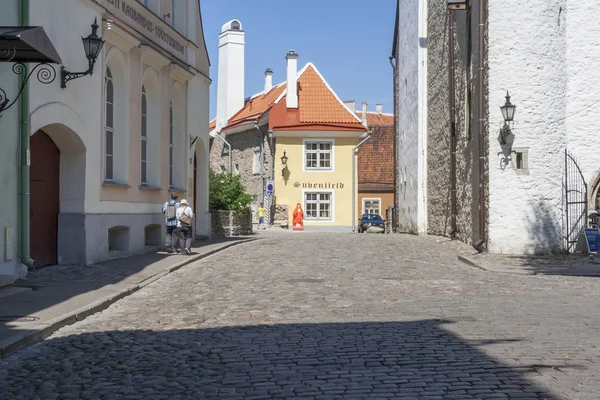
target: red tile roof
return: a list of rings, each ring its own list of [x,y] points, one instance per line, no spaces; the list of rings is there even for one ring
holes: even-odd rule
[[[269,109],[286,88],[286,84],[280,84],[280,85],[273,87],[269,92],[256,95],[246,102],[243,108],[240,110],[229,119],[228,124],[229,125],[251,118],[258,118]]]
[[[348,124],[355,128],[362,128],[360,118],[356,118],[342,103],[312,63],[308,63],[298,74],[298,102],[299,124]],[[246,102],[243,108],[231,117],[228,122],[228,127],[257,119],[272,108],[275,103],[285,102],[287,85],[285,82],[274,87],[268,92],[255,95]],[[212,121],[209,129],[214,129],[215,125]]]
[[[298,107],[300,115],[300,122],[305,123],[346,123],[355,124],[360,122],[342,103],[320,74],[312,64],[309,64],[298,79]]]
[[[371,138],[364,143],[359,149],[358,154],[358,176],[359,184],[381,184],[394,185],[394,170],[395,166],[394,153],[394,132],[393,125],[386,124],[382,125],[378,125],[370,123],[368,118],[369,128],[372,132]]]
[[[394,114],[380,114],[377,112],[373,112],[367,111],[367,125],[394,125]],[[362,120],[362,110],[356,110],[356,115]]]
[[[216,118],[211,121],[210,120],[209,127],[209,131],[211,131],[215,129],[216,127]]]

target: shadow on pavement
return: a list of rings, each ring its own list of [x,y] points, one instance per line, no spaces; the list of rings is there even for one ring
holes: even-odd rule
[[[52,338],[0,361],[0,391],[15,397],[37,395],[43,398],[68,394],[80,399],[105,398],[234,399],[390,399],[394,398],[441,399],[473,399],[500,398],[557,399],[561,398],[530,382],[527,375],[536,373],[533,366],[509,367],[488,356],[476,346],[444,328],[438,319],[405,322],[298,324],[159,331],[106,331]]]
[[[47,320],[55,319],[123,289],[142,282],[178,263],[183,262],[187,259],[210,251],[224,244],[246,240],[252,237],[226,237],[194,242],[192,247],[193,251],[191,256],[156,252],[112,260],[88,266],[72,265],[62,265],[46,267],[30,271],[26,279],[17,280],[13,286],[30,288],[33,290],[15,296],[0,300],[0,345],[19,335],[28,335],[36,325]]]

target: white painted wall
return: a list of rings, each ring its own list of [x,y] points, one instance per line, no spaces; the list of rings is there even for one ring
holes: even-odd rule
[[[232,20],[223,25],[219,40],[218,76],[216,128],[218,132],[222,127],[226,126],[229,118],[243,107],[244,103],[244,58],[245,34],[242,30],[242,24],[237,20]],[[234,23],[239,23],[240,30],[232,30],[231,28]]]
[[[530,253],[560,248],[563,234],[563,212],[564,150],[566,146],[577,157],[588,180],[600,165],[597,151],[600,139],[595,128],[600,124],[599,107],[564,119],[600,98],[596,89],[600,83],[600,72],[592,66],[600,56],[600,28],[592,16],[597,6],[596,0],[541,0],[500,2],[490,1],[489,16],[489,109],[490,143],[489,154],[490,166],[489,189],[489,251],[505,253]],[[503,122],[499,106],[503,104],[506,90],[510,91],[512,104],[517,104],[513,148],[527,148],[529,153],[529,175],[518,175],[511,166],[504,169],[500,167],[499,146],[496,138]]]
[[[398,224],[400,231],[414,233],[426,233],[427,229],[426,188],[426,125],[427,99],[426,58],[427,0],[399,0],[400,14],[398,45],[399,57],[397,61],[397,67],[399,72],[398,105],[399,110],[398,125],[399,132],[398,147],[398,167],[399,171],[398,194]]]

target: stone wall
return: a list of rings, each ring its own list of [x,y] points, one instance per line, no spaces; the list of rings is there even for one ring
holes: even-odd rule
[[[450,129],[449,80],[449,14],[446,4],[435,0],[429,0],[428,37],[428,155],[427,163],[428,169],[428,234],[445,236],[451,232]],[[478,135],[476,114],[477,108],[476,88],[477,54],[477,8],[474,4],[470,21],[466,12],[455,12],[455,70],[456,138],[457,238],[469,244],[478,237],[477,215],[478,209],[477,193],[478,184],[476,148]]]
[[[269,179],[270,163],[270,154],[269,141],[267,135],[267,126],[262,126],[260,132],[254,127],[238,133],[228,134],[223,138],[231,144],[233,169],[239,172],[240,180],[247,192],[255,197],[252,207],[254,212],[262,200],[263,192],[263,179]],[[229,167],[229,160],[228,147],[221,139],[213,139],[210,151],[210,166],[215,172],[228,171]],[[262,171],[257,173],[253,172],[254,155],[255,151],[260,151],[261,145],[261,140],[263,140],[264,150],[264,159]]]
[[[211,226],[212,236],[220,237],[221,236],[235,236],[252,234],[253,230],[252,225],[252,214],[240,214],[235,211],[223,211],[211,210]]]
[[[274,225],[277,226],[282,227],[286,227],[290,225],[292,221],[289,221],[289,209],[288,205],[276,205],[275,208],[274,221]]]

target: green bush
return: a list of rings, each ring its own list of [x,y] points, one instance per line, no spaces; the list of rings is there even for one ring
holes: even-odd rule
[[[250,205],[254,197],[246,192],[244,187],[240,181],[240,176],[228,172],[216,173],[209,169],[209,208],[213,210],[236,211],[240,213],[250,213],[251,209]]]

